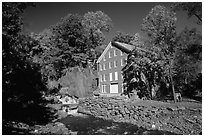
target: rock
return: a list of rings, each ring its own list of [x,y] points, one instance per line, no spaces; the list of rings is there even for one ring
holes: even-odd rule
[[[128,110],[129,109],[125,107],[124,109],[125,113],[129,114],[131,112]]]
[[[154,130],[156,129],[156,126],[153,124],[151,128]]]
[[[166,109],[170,111],[174,111],[178,109],[177,108],[171,107],[167,107]]]
[[[193,124],[193,123],[189,121],[185,123],[190,123],[190,125],[188,126],[182,126],[186,128],[182,128],[180,127],[184,124],[178,124],[179,122],[182,123],[181,117],[185,117],[185,115],[192,114],[187,111],[191,111],[190,110],[182,106],[170,105],[171,104],[163,105],[159,105],[159,106],[149,103],[148,105],[148,101],[143,102],[141,101],[133,102],[126,100],[127,101],[121,100],[117,100],[114,98],[110,98],[104,97],[101,99],[100,97],[96,99],[91,99],[92,101],[85,102],[84,104],[80,104],[79,109],[79,113],[81,109],[84,113],[85,110],[90,112],[91,111],[93,113],[88,113],[95,116],[100,116],[103,118],[111,119],[115,121],[126,122],[134,124],[136,124],[139,126],[148,127],[148,129],[155,129],[160,130],[158,129],[162,128],[162,130],[171,131],[180,134],[188,133],[189,131],[187,130],[193,130],[193,134],[198,134],[200,133],[194,130],[200,130],[200,127],[193,129],[191,128],[196,126],[191,125]],[[198,115],[190,116],[196,119],[200,119],[202,118],[197,118],[201,115],[199,111],[197,110],[197,111],[192,113],[199,113],[198,117],[195,117]],[[182,133],[178,128],[175,129],[173,128],[178,127],[182,129]],[[196,123],[197,124],[201,124],[203,120],[199,120],[201,121]],[[194,122],[194,124],[196,120],[194,120]],[[157,122],[157,124],[154,123]]]
[[[57,113],[58,119],[61,119],[67,117],[68,113],[62,110],[59,110]]]
[[[178,107],[178,110],[185,110],[186,108],[182,106]]]
[[[107,109],[108,110],[112,110],[112,106],[109,105]]]
[[[50,134],[61,135],[65,135],[70,134],[68,128],[66,128],[66,127],[63,123],[57,122],[53,123],[50,123],[44,126],[39,126],[39,125],[35,127],[35,128],[33,132],[30,133],[34,134]]]

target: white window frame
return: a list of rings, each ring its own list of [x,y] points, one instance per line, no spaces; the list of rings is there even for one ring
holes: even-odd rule
[[[112,74],[113,73],[109,73],[110,81],[113,81]]]
[[[103,82],[103,79],[101,74],[100,77],[100,81]]]
[[[103,83],[101,86],[101,93],[103,93]]]
[[[114,62],[114,67],[118,67],[116,65],[116,59]]]
[[[104,84],[102,86],[102,93],[106,93],[106,86],[108,85]]]
[[[106,84],[102,85],[104,86],[104,93],[106,93]]]
[[[103,70],[106,70],[106,67],[104,62],[103,66]]]
[[[101,63],[99,66],[101,72],[103,69]]]
[[[114,50],[114,56],[118,56],[116,54],[116,50]]]
[[[103,80],[106,81],[106,75],[104,73],[103,78]]]
[[[121,60],[121,66],[123,66],[123,57]]]
[[[111,58],[111,51],[109,51],[109,58]]]
[[[123,56],[123,52],[121,50],[120,53],[121,51],[121,56]]]
[[[111,62],[109,62],[109,69],[111,69]]]
[[[118,80],[118,72],[116,70],[115,75],[115,80]]]
[[[106,61],[105,56],[103,57],[103,61]]]

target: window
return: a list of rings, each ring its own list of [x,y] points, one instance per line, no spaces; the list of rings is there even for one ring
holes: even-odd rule
[[[112,81],[112,73],[109,73],[110,81]]]
[[[117,61],[118,60],[114,61],[114,67],[117,67]]]
[[[104,93],[106,93],[106,85],[104,85]]]
[[[114,56],[117,56],[117,50],[114,50]]]
[[[103,80],[102,75],[100,75],[100,80],[102,83]]]
[[[103,61],[106,61],[105,55],[103,58]]]
[[[121,72],[121,79],[123,79],[123,76]]]
[[[111,69],[111,62],[109,62],[109,69]]]
[[[109,58],[111,58],[111,51],[109,51]]]
[[[99,68],[100,66],[100,71],[104,70],[102,69],[102,65],[100,63]]]
[[[123,56],[123,52],[121,51],[120,50],[121,56]]]
[[[118,80],[118,72],[115,72],[115,80]]]
[[[106,70],[106,64],[103,64],[103,70]]]
[[[106,81],[106,75],[105,74],[103,75],[104,81]]]
[[[106,93],[106,84],[103,84],[102,87],[102,93]]]
[[[123,66],[123,59],[121,59],[121,66]]]

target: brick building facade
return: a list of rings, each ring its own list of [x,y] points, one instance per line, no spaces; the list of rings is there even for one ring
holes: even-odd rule
[[[121,94],[123,91],[123,84],[122,69],[126,64],[127,57],[128,53],[132,51],[134,47],[131,45],[123,43],[117,42],[110,42],[101,55],[97,61],[98,76],[99,80],[99,84],[100,94]]]

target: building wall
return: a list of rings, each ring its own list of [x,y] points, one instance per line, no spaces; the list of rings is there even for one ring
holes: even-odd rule
[[[105,88],[105,93],[110,93],[110,87],[111,83],[118,83],[118,93],[122,93],[122,85],[123,81],[121,69],[125,66],[126,62],[127,55],[126,53],[122,53],[122,56],[120,50],[112,46],[111,46],[102,59],[98,64],[98,70],[99,84],[100,92],[103,93],[104,93],[104,89],[102,88]],[[118,72],[118,78],[116,81],[115,72]],[[112,81],[110,81],[110,73],[112,73]],[[110,69],[109,64],[111,61],[111,67]],[[106,87],[103,87],[103,85],[106,85]],[[105,65],[105,70],[104,67],[104,63]],[[122,59],[122,63],[121,65],[121,61]],[[105,74],[105,78],[104,80],[104,76]],[[116,64],[116,68],[115,66]]]

